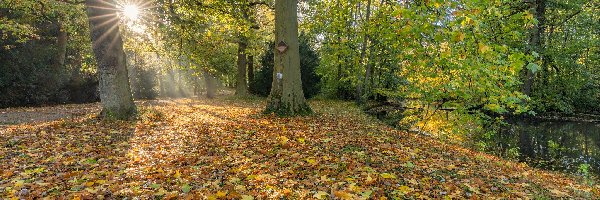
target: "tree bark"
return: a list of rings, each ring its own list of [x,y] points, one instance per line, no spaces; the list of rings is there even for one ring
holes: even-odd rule
[[[361,54],[359,64],[364,65],[365,67],[365,76],[363,80],[363,84],[358,83],[357,85],[357,89],[356,100],[358,104],[362,104],[363,102],[363,89],[368,90],[369,81],[371,74],[371,66],[369,63],[369,58],[366,62],[365,60],[367,48],[369,41],[369,33],[368,35],[369,28],[371,9],[371,4],[372,0],[368,0],[367,4],[365,20],[365,31],[362,45],[361,50]]]
[[[538,22],[532,29],[531,36],[529,42],[530,47],[529,48],[529,52],[535,51],[537,53],[541,56],[541,59],[543,59],[543,53],[544,49],[542,41],[543,41],[543,34],[545,31],[545,22],[546,0],[536,0],[532,5],[532,9],[534,16]],[[530,70],[525,68],[526,73],[525,74],[525,79],[523,85],[522,92],[530,97],[535,77],[535,73]]]
[[[216,86],[214,78],[208,71],[204,70],[203,72],[206,88],[206,97],[210,99],[214,98],[216,95]]]
[[[238,43],[237,72],[236,91],[236,95],[240,96],[244,96],[248,94],[248,91],[246,77],[246,69],[247,65],[246,60],[246,50],[247,46],[246,39],[242,37]]]
[[[58,31],[57,40],[57,50],[58,48],[57,57],[56,68],[59,70],[63,70],[64,68],[66,57],[67,46],[68,38],[68,34],[65,28],[61,22],[57,22]]]
[[[247,60],[247,65],[248,77],[248,81],[249,83],[254,82],[254,56],[250,55],[248,55]]]
[[[272,87],[265,113],[275,113],[281,116],[301,115],[313,113],[306,101],[303,92],[301,78],[298,33],[297,0],[275,0],[275,35],[276,47],[274,55],[274,66]],[[278,50],[280,48],[285,50]]]
[[[86,0],[85,3],[90,27],[93,50],[97,63],[99,78],[99,86],[102,109],[101,115],[105,118],[118,119],[128,119],[135,115],[136,109],[132,96],[128,76],[126,61],[126,57],[123,48],[123,43],[119,31],[117,15],[115,8],[116,5],[114,1],[108,1]]]

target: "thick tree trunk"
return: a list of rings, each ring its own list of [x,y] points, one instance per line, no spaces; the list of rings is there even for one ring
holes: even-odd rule
[[[530,47],[529,48],[529,52],[536,51],[541,57],[542,55],[541,59],[543,59],[543,53],[544,49],[543,44],[543,34],[545,31],[545,22],[546,0],[534,0],[536,1],[532,4],[532,8],[534,16],[538,22],[532,29],[531,36],[529,42]],[[525,79],[523,83],[522,92],[530,97],[535,77],[535,73],[528,69],[523,69],[526,71],[525,75]]]
[[[86,0],[85,4],[87,8],[87,12],[93,45],[93,49],[97,63],[99,78],[100,99],[103,107],[101,114],[104,118],[123,119],[128,119],[136,114],[136,108],[132,96],[128,78],[125,54],[123,48],[123,43],[119,31],[117,15],[114,7],[116,6],[115,1],[108,1]],[[108,9],[107,6],[114,6]]]
[[[250,83],[254,81],[254,56],[250,55],[248,55],[247,59],[248,81]]]
[[[206,87],[206,96],[211,99],[215,97],[216,95],[216,86],[214,78],[209,72],[205,71],[203,71],[204,78]]]
[[[299,45],[298,36],[297,0],[275,0],[275,35],[276,47],[274,57],[274,65],[272,87],[265,113],[275,113],[281,116],[297,115],[308,114],[312,112],[305,99],[302,88],[300,65]]]
[[[236,95],[241,96],[247,95],[248,93],[246,77],[246,69],[247,65],[246,60],[246,50],[247,46],[246,39],[242,37],[238,43],[238,48],[237,67],[237,71],[238,71],[236,79],[237,79],[236,84]]]

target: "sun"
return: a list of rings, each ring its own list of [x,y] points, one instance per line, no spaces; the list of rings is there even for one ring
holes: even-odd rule
[[[122,9],[123,14],[128,20],[135,21],[139,18],[140,12],[138,6],[130,4],[123,6],[123,11]]]

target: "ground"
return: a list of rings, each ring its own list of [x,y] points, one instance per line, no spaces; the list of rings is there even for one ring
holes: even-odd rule
[[[50,107],[41,110],[69,113],[68,109],[90,111],[80,115],[72,115],[66,119],[48,118],[31,122],[15,120],[0,126],[0,198],[14,198],[63,197],[67,199],[111,199],[133,196],[146,198],[271,199],[302,199],[313,198],[317,199],[444,198],[572,198],[592,199],[600,196],[600,186],[586,184],[578,178],[558,173],[534,169],[528,166],[441,142],[433,138],[395,130],[364,114],[350,102],[328,101],[314,101],[310,103],[316,114],[304,117],[282,118],[261,114],[265,99],[236,99],[229,97],[220,97],[216,100],[200,99],[161,100],[138,102],[141,119],[129,122],[97,120],[98,103],[66,107]],[[12,111],[2,110],[1,120],[3,115]]]

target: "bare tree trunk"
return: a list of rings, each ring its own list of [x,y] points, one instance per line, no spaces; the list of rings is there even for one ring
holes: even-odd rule
[[[64,69],[66,56],[68,38],[68,34],[64,27],[62,23],[58,22],[57,23],[58,28],[57,43],[57,49],[58,47],[56,67],[61,70]]]
[[[274,58],[274,64],[272,88],[265,113],[275,113],[281,116],[309,114],[313,112],[306,102],[303,92],[301,78],[298,33],[297,0],[275,0],[275,36],[276,46]]]
[[[238,52],[237,63],[237,67],[236,88],[236,95],[241,96],[247,95],[248,93],[246,78],[246,50],[247,46],[246,39],[242,37],[238,43]]]
[[[364,32],[365,31],[362,45],[361,50],[361,54],[359,64],[364,65],[365,65],[365,70],[366,70],[364,79],[363,80],[363,85],[360,83],[357,84],[357,89],[356,100],[359,104],[363,103],[363,89],[365,90],[369,90],[368,86],[368,82],[371,75],[371,66],[369,63],[370,59],[369,58],[366,62],[365,60],[367,48],[369,41],[369,33],[368,35],[369,28],[371,9],[371,4],[372,0],[368,0],[367,4],[365,20],[364,24],[365,28]]]
[[[203,73],[205,81],[206,89],[206,96],[211,99],[215,97],[216,95],[216,86],[214,78],[210,73],[205,70],[204,69]]]
[[[248,83],[249,81],[250,83],[254,81],[254,56],[252,55],[248,55],[247,60],[248,79]]]
[[[123,48],[123,43],[119,31],[117,14],[115,9],[116,5],[114,1],[108,1],[86,0],[85,3],[90,27],[94,53],[97,63],[99,78],[100,99],[103,107],[101,114],[104,118],[123,119],[128,119],[135,115],[136,109],[132,96],[128,78],[126,62],[126,57]]]

